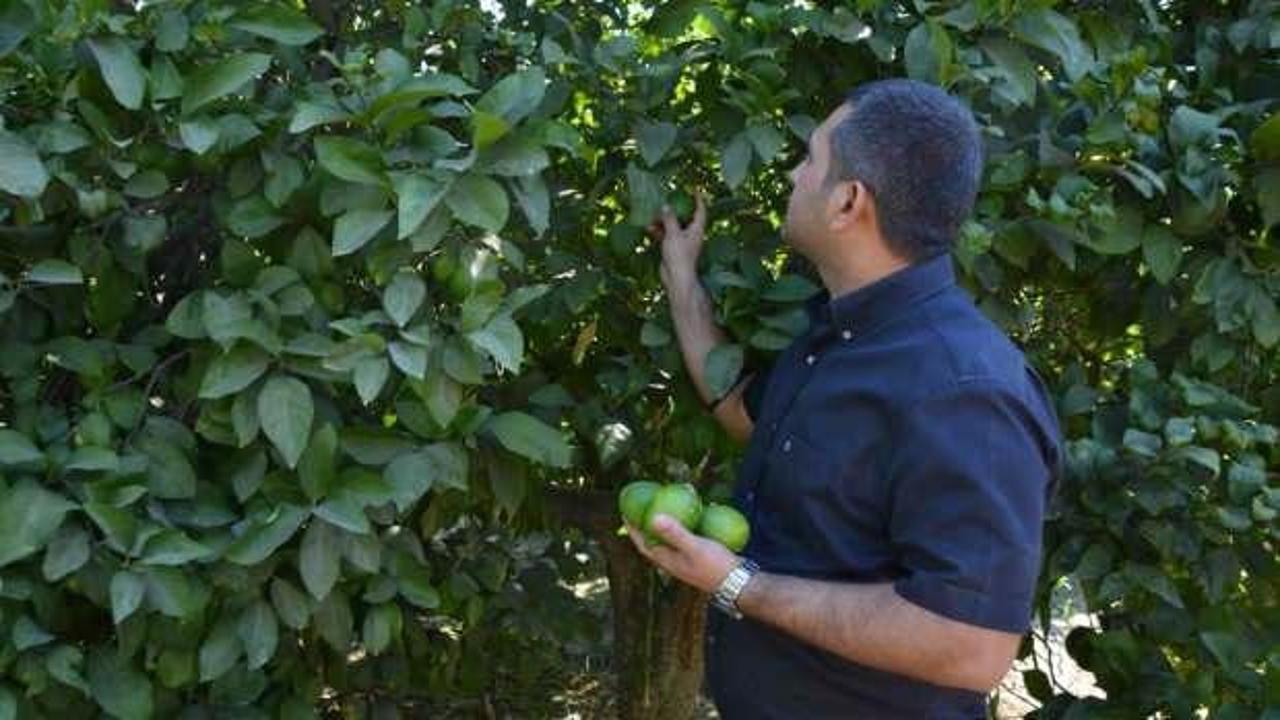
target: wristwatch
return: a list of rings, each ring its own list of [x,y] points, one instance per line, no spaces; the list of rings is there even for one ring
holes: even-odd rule
[[[744,616],[737,606],[737,601],[743,591],[754,575],[760,571],[759,566],[753,561],[748,558],[742,558],[738,565],[727,575],[712,595],[711,600],[713,605],[733,618],[739,620]]]

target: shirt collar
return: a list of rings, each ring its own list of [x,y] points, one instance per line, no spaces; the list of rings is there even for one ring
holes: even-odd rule
[[[805,303],[812,325],[828,324],[838,331],[847,330],[859,334],[870,330],[884,322],[892,319],[921,300],[955,284],[952,260],[950,253],[943,253],[902,269],[867,286],[832,299],[828,291],[823,290]]]

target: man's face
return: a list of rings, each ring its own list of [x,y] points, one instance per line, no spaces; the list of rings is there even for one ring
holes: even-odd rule
[[[843,103],[815,129],[808,140],[808,152],[802,161],[789,173],[793,188],[789,199],[783,234],[785,241],[802,252],[821,246],[830,236],[828,220],[837,186],[826,182],[831,162],[830,136],[832,129],[842,121],[851,110]]]

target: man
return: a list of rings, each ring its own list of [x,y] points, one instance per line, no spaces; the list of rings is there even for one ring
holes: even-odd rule
[[[676,578],[713,595],[707,635],[707,674],[714,700],[726,720],[745,718],[984,718],[984,699],[1009,669],[1029,620],[1040,560],[1042,520],[1059,460],[1058,429],[1045,389],[1020,353],[955,284],[949,249],[979,190],[982,160],[979,133],[968,109],[939,89],[917,81],[891,80],[862,86],[811,134],[807,157],[793,171],[784,240],[815,264],[827,292],[810,302],[811,327],[764,372],[742,382],[711,408],[730,434],[750,441],[735,492],[735,504],[751,521],[752,536],[742,558],[662,517],[658,523],[665,545],[650,547],[632,530],[638,551]],[[703,370],[706,353],[725,340],[695,273],[707,217],[702,199],[688,228],[663,211],[662,272],[687,369],[702,396],[712,402]]]

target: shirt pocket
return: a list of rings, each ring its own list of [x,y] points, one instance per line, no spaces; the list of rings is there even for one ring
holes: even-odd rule
[[[879,497],[874,463],[859,461],[857,448],[832,448],[819,446],[802,435],[784,433],[770,451],[759,511],[784,554],[799,564],[793,569],[804,574],[855,578],[881,575],[892,563],[890,548],[885,541],[885,506]]]

